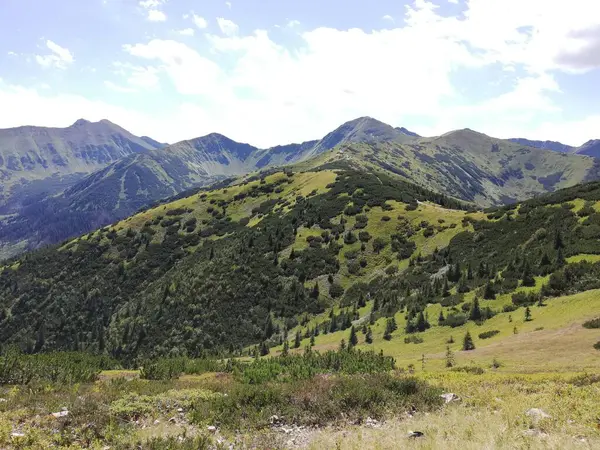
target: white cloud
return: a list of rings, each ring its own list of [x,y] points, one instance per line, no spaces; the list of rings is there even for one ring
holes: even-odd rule
[[[147,20],[154,22],[163,22],[167,20],[167,16],[161,9],[164,4],[167,0],[139,0],[139,6],[146,11]]]
[[[125,86],[118,85],[110,81],[104,81],[104,85],[111,90],[122,93],[132,93],[137,92],[137,90],[133,88]]]
[[[203,29],[207,28],[208,24],[206,19],[200,16],[193,13],[192,14],[192,19],[197,28],[202,29]]]
[[[156,22],[163,22],[167,20],[167,17],[165,13],[161,11],[157,10],[149,10],[148,13],[147,18],[149,21]]]
[[[180,93],[188,95],[215,93],[215,89],[218,85],[221,72],[217,64],[208,59],[203,57],[185,44],[170,40],[158,40],[154,39],[147,44],[125,45],[124,50],[130,54],[144,59],[157,61],[161,63],[161,69],[167,73]]]
[[[548,0],[471,0],[462,3],[466,9],[457,17],[446,16],[429,0],[415,0],[406,8],[404,19],[391,29],[367,31],[358,29],[340,30],[325,27],[297,33],[299,45],[292,49],[275,42],[264,29],[243,36],[235,23],[223,18],[216,19],[222,34],[208,36],[210,52],[202,53],[180,42],[159,39],[123,47],[132,56],[141,59],[144,66],[125,67],[116,85],[126,89],[156,88],[162,78],[168,79],[184,100],[177,108],[151,113],[161,115],[160,140],[174,141],[216,131],[238,140],[262,146],[321,137],[343,122],[365,114],[395,125],[408,125],[426,119],[416,131],[433,135],[457,128],[469,127],[500,137],[518,136],[555,139],[577,144],[598,134],[600,115],[576,121],[571,119],[562,106],[558,72],[577,73],[595,68],[596,28],[600,23],[596,0],[573,0],[568,9]],[[474,88],[471,84],[461,83],[463,73],[488,69],[487,77],[505,76],[514,85],[487,98],[479,91],[476,102],[456,87]],[[160,122],[153,119],[144,124],[143,134],[153,135],[153,126]],[[145,9],[162,8],[163,2],[147,0]],[[477,80],[487,74],[475,72]],[[80,104],[69,100],[72,108]],[[214,61],[225,62],[221,67]]]
[[[395,22],[394,18],[390,15],[387,14],[382,17],[382,20],[388,21],[393,23]]]
[[[232,3],[228,1],[226,1],[225,4],[230,11],[232,8]]]
[[[289,20],[286,25],[287,27],[292,28],[296,27],[300,25],[300,21],[296,20]]]
[[[227,36],[233,36],[237,34],[239,30],[239,26],[232,21],[224,18],[219,17],[217,20],[218,25],[222,33],[226,35]]]
[[[9,56],[17,56],[17,53],[12,51],[8,51],[7,54]]]
[[[66,48],[62,47],[50,40],[46,40],[46,47],[53,53],[45,55],[36,55],[36,62],[43,67],[47,68],[50,67],[54,67],[62,69],[66,69],[66,67],[74,62],[74,55]]]
[[[182,29],[177,31],[178,34],[185,36],[194,36],[195,32],[194,29],[190,28],[185,28],[187,29]]]

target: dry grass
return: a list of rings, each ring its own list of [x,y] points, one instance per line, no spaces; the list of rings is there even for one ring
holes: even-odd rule
[[[517,449],[589,449],[600,448],[600,431],[597,425],[597,417],[600,412],[600,386],[598,382],[585,386],[575,386],[572,375],[512,375],[489,373],[481,376],[455,373],[421,375],[431,382],[459,395],[463,401],[446,405],[440,412],[429,414],[417,414],[388,421],[378,428],[352,427],[337,430],[327,429],[315,435],[310,444],[310,449],[442,449],[446,450]],[[536,421],[524,413],[531,408],[540,408],[552,417]],[[425,437],[409,440],[407,433],[414,430],[422,431]]]

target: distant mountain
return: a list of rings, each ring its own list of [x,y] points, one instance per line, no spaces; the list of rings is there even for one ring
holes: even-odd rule
[[[170,144],[165,143],[161,143],[147,136],[142,136],[139,138],[143,140],[143,141],[157,149],[162,148],[163,148],[169,145]]]
[[[543,150],[525,146],[506,140],[497,139],[469,129],[451,131],[439,137],[417,139],[406,143],[391,141],[372,144],[360,143],[345,144],[304,164],[304,168],[329,167],[350,163],[354,168],[370,171],[382,171],[442,193],[483,206],[503,204],[530,198],[542,193],[549,192],[585,181],[600,179],[600,161],[588,157]]]
[[[25,204],[21,211],[5,217],[0,228],[0,257],[59,241],[117,221],[158,200],[177,195],[187,190],[268,168],[291,165],[300,170],[348,162],[361,170],[384,172],[442,193],[483,206],[510,203],[581,182],[600,178],[600,162],[588,157],[542,150],[506,140],[496,139],[468,129],[453,131],[438,137],[424,138],[402,128],[395,128],[369,117],[364,117],[345,123],[319,140],[260,149],[249,144],[237,142],[216,133],[167,146],[134,152],[87,176],[72,183],[61,193],[50,196],[41,194]],[[156,145],[156,141],[137,139],[147,145]]]
[[[92,122],[81,119],[66,128],[52,128],[29,126],[0,130],[0,206],[5,212],[18,209],[20,201],[27,196],[34,194],[58,192],[82,177],[105,167],[109,164],[129,155],[159,148],[153,140],[140,138],[115,124],[107,120]]]
[[[591,157],[600,158],[600,139],[592,140],[587,142],[580,147],[577,148],[572,152],[579,155],[593,156]]]
[[[403,127],[398,127],[395,129],[406,135],[411,137],[415,137],[416,138],[421,137],[420,135],[407,129]]]
[[[510,138],[509,141],[522,145],[541,149],[546,150],[550,150],[559,152],[564,153],[570,153],[576,148],[571,146],[554,141],[548,141],[531,140],[523,138]]]

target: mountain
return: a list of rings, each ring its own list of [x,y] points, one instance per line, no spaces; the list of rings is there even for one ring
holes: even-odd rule
[[[525,146],[546,150],[550,150],[559,152],[564,153],[570,153],[576,148],[571,146],[554,141],[548,141],[531,140],[523,138],[510,138],[509,141]]]
[[[408,136],[416,138],[421,137],[421,136],[416,133],[409,130],[403,127],[397,127],[395,129]]]
[[[170,144],[165,143],[161,143],[147,136],[142,136],[139,138],[154,148],[157,149],[163,148],[169,145]]]
[[[118,223],[53,247],[36,251],[7,263],[0,275],[0,344],[17,344],[27,351],[73,350],[104,351],[124,361],[145,356],[235,352],[261,342],[279,352],[283,328],[309,336],[317,329],[316,345],[324,349],[347,337],[349,325],[372,324],[379,343],[386,321],[396,316],[400,330],[389,332],[405,337],[406,351],[426,335],[429,353],[444,353],[446,341],[438,338],[442,332],[447,338],[454,328],[477,323],[485,331],[498,327],[512,337],[512,326],[527,327],[520,319],[526,306],[531,306],[538,328],[543,316],[567,311],[569,298],[561,299],[562,310],[551,307],[556,297],[596,288],[600,264],[583,261],[599,254],[600,182],[580,185],[517,204],[491,209],[484,213],[445,196],[385,174],[356,171],[349,160],[333,169],[279,172],[200,193],[145,210]],[[578,303],[576,309],[581,316],[594,314],[594,303]],[[464,139],[463,132],[444,136],[445,140]]]
[[[0,130],[0,207],[4,213],[17,210],[27,196],[58,192],[77,180],[126,156],[159,148],[154,141],[141,139],[107,120],[92,122],[81,119],[66,128],[52,128],[29,126]]]
[[[155,147],[128,154],[85,178],[66,184],[67,189],[55,195],[39,195],[23,202],[25,206],[17,212],[4,218],[0,233],[0,256],[9,257],[24,250],[58,242],[72,236],[84,233],[127,216],[159,199],[170,197],[193,187],[205,186],[228,177],[243,175],[259,169],[285,165],[301,161],[331,149],[340,143],[355,142],[375,142],[379,140],[405,139],[406,135],[381,122],[368,118],[361,118],[343,125],[321,140],[262,149],[243,143],[239,143],[217,133],[163,147],[155,141],[148,138],[135,138],[135,142]],[[99,125],[114,131],[120,128],[106,121],[95,124],[79,120],[72,128],[84,134],[82,130]]]
[[[406,143],[392,141],[369,144],[352,143],[322,154],[302,167],[307,168],[323,166],[333,168],[337,164],[350,162],[354,167],[371,171],[383,171],[439,192],[483,206],[510,203],[586,181],[600,179],[600,161],[585,156],[565,154],[528,147],[509,141],[495,138],[467,129],[450,132],[438,137],[417,139]]]
[[[590,140],[584,144],[580,147],[574,149],[573,153],[580,155],[584,155],[593,157],[600,158],[600,140],[596,139],[597,140]]]
[[[395,128],[371,118],[364,117],[346,123],[319,140],[260,149],[248,144],[236,142],[216,133],[161,148],[128,155],[83,179],[69,185],[61,194],[33,197],[19,213],[5,216],[0,231],[0,254],[5,258],[26,250],[57,242],[119,220],[158,200],[174,196],[191,189],[261,170],[290,165],[306,170],[324,165],[350,161],[357,168],[385,173],[482,206],[507,203],[600,177],[600,165],[591,158],[545,151],[490,137],[468,129],[454,131],[438,137],[424,138],[402,128]]]

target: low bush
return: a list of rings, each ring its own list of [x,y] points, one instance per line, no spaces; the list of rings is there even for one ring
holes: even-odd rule
[[[28,384],[32,382],[49,382],[61,384],[69,384],[90,382],[95,381],[102,370],[114,369],[119,367],[119,363],[107,356],[98,356],[81,352],[59,352],[29,355],[24,354],[15,348],[9,348],[0,358],[0,384]]]
[[[600,317],[585,322],[583,323],[583,327],[589,329],[600,329]]]
[[[310,379],[288,383],[269,383],[261,385],[241,384],[235,386],[224,396],[198,401],[194,406],[190,415],[191,421],[197,423],[212,423],[220,427],[231,430],[268,426],[273,415],[277,416],[284,422],[311,425],[321,425],[337,422],[341,420],[359,422],[367,417],[382,419],[388,411],[398,411],[411,407],[420,410],[427,410],[441,404],[440,389],[431,387],[423,382],[411,377],[397,377],[387,374],[332,376],[317,376]],[[339,412],[344,412],[343,420]]]
[[[478,337],[481,339],[488,339],[500,333],[500,331],[498,330],[490,330],[479,334]]]

